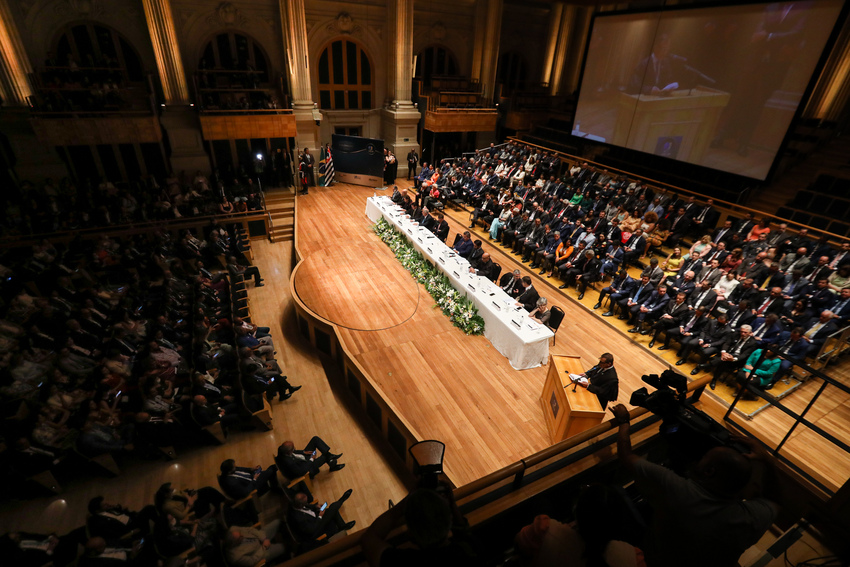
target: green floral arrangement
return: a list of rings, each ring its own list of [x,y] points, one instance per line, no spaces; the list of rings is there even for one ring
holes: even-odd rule
[[[425,260],[422,254],[417,251],[404,235],[394,229],[385,219],[381,218],[374,227],[375,232],[383,242],[387,244],[401,264],[419,283],[423,284],[436,303],[435,307],[439,307],[445,315],[449,317],[452,323],[468,335],[479,335],[483,333],[485,324],[483,318],[478,314],[478,310],[470,299],[453,287],[451,280]]]

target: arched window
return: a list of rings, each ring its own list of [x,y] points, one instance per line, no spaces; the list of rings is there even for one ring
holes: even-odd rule
[[[525,88],[527,72],[527,65],[524,57],[520,52],[512,51],[503,54],[500,58],[497,73],[497,81],[503,85],[503,92],[509,92],[513,90]]]
[[[66,67],[112,69],[121,72],[124,80],[135,82],[145,81],[145,75],[139,55],[126,39],[117,32],[106,26],[92,22],[73,24],[61,32],[54,48],[54,53],[49,56],[46,67]]]
[[[200,69],[214,70],[256,71],[258,81],[262,83],[269,83],[270,77],[268,58],[259,43],[249,36],[236,32],[227,32],[216,35],[205,47],[199,65]]]
[[[338,40],[333,42],[324,49],[319,58],[318,71],[319,104],[322,109],[372,109],[372,69],[370,61],[364,50],[357,44],[349,40]]]
[[[414,77],[429,81],[432,75],[443,76],[457,76],[459,72],[459,68],[456,57],[452,51],[445,47],[437,45],[433,45],[425,48],[417,56]]]

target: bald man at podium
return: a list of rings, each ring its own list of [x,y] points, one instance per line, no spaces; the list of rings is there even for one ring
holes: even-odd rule
[[[582,375],[587,380],[579,380],[578,384],[582,387],[586,388],[589,392],[596,394],[602,408],[605,409],[608,403],[615,402],[618,397],[618,386],[619,382],[616,370],[614,367],[614,358],[612,354],[608,353],[604,353],[599,358],[598,364]]]

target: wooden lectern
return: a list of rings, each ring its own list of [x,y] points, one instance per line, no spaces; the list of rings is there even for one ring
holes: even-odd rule
[[[579,386],[573,391],[573,384],[569,377],[569,373],[580,374],[584,372],[579,356],[559,356],[550,354],[549,369],[540,400],[542,405],[545,418],[553,443],[559,442],[597,425],[603,421],[605,413],[598,400],[596,395]]]
[[[618,101],[618,116],[611,142],[616,145],[693,163],[700,163],[714,135],[719,118],[730,98],[729,93],[705,87],[672,91],[671,96],[639,95],[620,93]],[[667,155],[659,150],[659,144],[667,139],[675,140],[680,144],[675,154]]]

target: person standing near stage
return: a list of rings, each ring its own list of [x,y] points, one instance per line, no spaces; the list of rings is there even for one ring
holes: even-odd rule
[[[310,153],[308,148],[304,148],[303,152],[300,156],[300,173],[302,181],[302,194],[307,194],[309,186],[314,186],[313,175],[314,158]]]
[[[416,175],[416,167],[419,161],[419,157],[414,147],[411,149],[407,156],[408,170],[407,179],[410,180],[412,176],[414,179]]]
[[[587,378],[587,382],[579,382],[579,385],[585,388],[590,392],[596,394],[603,409],[610,403],[616,402],[618,395],[618,378],[616,370],[614,367],[614,356],[609,353],[605,353],[600,356],[598,364],[582,375]]]

